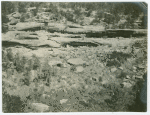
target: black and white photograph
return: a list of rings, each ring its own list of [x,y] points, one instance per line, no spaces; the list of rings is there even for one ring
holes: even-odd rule
[[[1,1],[1,51],[2,81],[1,85],[2,89],[2,113],[37,113],[78,112],[142,112],[147,113],[147,83],[148,85],[147,76],[148,60],[147,56],[148,44],[148,3],[144,2],[73,2],[29,1]]]

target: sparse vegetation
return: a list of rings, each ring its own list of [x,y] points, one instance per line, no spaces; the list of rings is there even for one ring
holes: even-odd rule
[[[62,111],[128,111],[129,109],[128,107],[135,103],[136,95],[139,86],[135,83],[140,80],[133,79],[136,74],[133,69],[136,60],[138,60],[138,56],[133,61],[131,56],[125,56],[126,54],[121,53],[116,55],[117,52],[115,51],[106,55],[105,59],[112,60],[114,55],[119,57],[115,59],[120,63],[115,67],[122,67],[122,70],[117,69],[117,71],[113,72],[109,70],[115,63],[110,66],[103,68],[98,68],[94,63],[93,67],[91,66],[85,68],[85,72],[81,74],[75,74],[73,69],[59,69],[61,67],[51,67],[48,63],[52,58],[45,57],[43,64],[39,58],[34,55],[29,59],[16,53],[16,55],[14,56],[11,49],[6,49],[8,50],[3,50],[3,63],[6,63],[3,66],[3,72],[7,73],[6,77],[4,74],[3,81],[14,78],[15,77],[16,81],[12,80],[11,85],[9,82],[9,87],[5,87],[6,83],[4,82],[3,86],[3,90],[4,95],[12,95],[17,97],[25,101],[21,101],[22,105],[25,106],[29,106],[27,103],[35,102],[47,104],[51,107],[51,111],[55,112]],[[132,85],[131,89],[121,84],[128,75],[131,79],[129,80]],[[68,98],[70,102],[70,106],[60,106],[59,100],[64,98]],[[103,61],[96,57],[100,54],[95,53],[96,56],[95,61],[98,59],[99,63],[107,63],[111,64],[107,60]],[[50,98],[45,100],[41,99],[42,94],[50,95]],[[22,98],[18,88],[29,95],[26,95]],[[68,79],[63,79],[60,77],[64,74]],[[28,88],[33,91],[27,92],[27,90]],[[29,111],[27,107],[25,107],[25,111]],[[76,105],[81,106],[80,108],[78,107],[75,108]],[[8,104],[4,100],[3,103]],[[13,66],[9,66],[10,63]],[[63,107],[59,109],[59,107]]]
[[[84,22],[82,18],[80,17],[84,17],[95,18],[94,21],[95,22],[98,24],[106,23],[108,25],[113,25],[113,27],[121,28],[122,29],[128,28],[133,28],[137,29],[136,23],[136,22],[138,18],[141,22],[138,28],[147,28],[146,16],[142,13],[144,12],[146,14],[147,11],[143,9],[143,8],[140,3],[47,3],[41,2],[43,3],[37,2],[12,2],[2,2],[2,12],[3,18],[2,23],[5,23],[5,20],[4,20],[6,16],[7,15],[16,11],[16,8],[18,8],[18,12],[22,13],[20,14],[27,13],[28,13],[27,9],[31,7],[31,8],[35,7],[37,8],[29,12],[34,16],[37,16],[37,13],[41,12],[41,8],[46,8],[44,12],[48,12],[50,14],[55,14],[57,18],[62,17],[64,17],[69,21],[76,23],[81,24]],[[120,23],[121,20],[126,21]],[[23,19],[20,20],[23,22]],[[91,23],[92,25],[95,23]],[[7,11],[6,9],[7,6]]]
[[[2,23],[11,27],[17,27],[18,19],[21,23],[20,28],[18,28],[14,31],[2,34],[3,39],[2,58],[2,79],[3,111],[4,113],[29,112],[117,112],[119,111],[124,112],[139,111],[135,109],[140,102],[137,104],[141,88],[146,80],[146,78],[142,76],[146,73],[147,65],[147,39],[143,37],[145,34],[137,38],[132,37],[133,32],[130,30],[127,36],[123,35],[123,31],[119,31],[120,36],[112,33],[111,37],[117,36],[117,38],[105,38],[105,34],[111,34],[111,30],[107,33],[105,29],[134,29],[142,28],[146,29],[147,27],[143,21],[147,16],[140,7],[138,3],[57,3],[35,2],[2,2]],[[16,17],[17,22],[10,25],[8,24]],[[3,25],[2,32],[7,32],[7,30]],[[135,26],[136,21],[140,21],[139,25]],[[21,28],[21,24],[28,27]],[[120,38],[123,37],[132,36],[130,38]],[[31,32],[31,31],[39,30],[36,32]],[[140,109],[140,111],[145,111],[145,110]],[[101,26],[103,30],[101,33]],[[68,33],[65,33],[67,29]]]

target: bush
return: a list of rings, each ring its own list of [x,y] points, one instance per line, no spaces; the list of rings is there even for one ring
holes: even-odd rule
[[[21,15],[20,22],[25,22],[25,20],[30,18],[30,15],[27,13],[28,14],[24,13]]]
[[[4,23],[8,23],[9,21],[9,20],[6,15],[2,14],[2,25]]]
[[[8,25],[6,23],[2,23],[2,33],[4,33],[8,32]]]
[[[21,22],[25,22],[25,16],[21,16],[20,21]]]
[[[73,14],[71,12],[67,11],[65,16],[68,21],[73,21],[74,19],[73,18]]]
[[[73,66],[65,68],[57,67],[52,67],[48,64],[52,59],[48,57],[44,57],[44,62],[41,63],[39,58],[34,54],[31,59],[27,59],[27,58],[18,54],[12,57],[12,52],[10,49],[6,50],[4,49],[2,53],[2,61],[5,62],[9,65],[13,59],[13,64],[17,67],[13,69],[17,72],[11,71],[10,67],[6,65],[6,70],[4,70],[9,78],[12,78],[13,76],[17,76],[17,85],[20,85],[16,90],[12,87],[6,86],[4,87],[8,87],[12,90],[6,91],[10,92],[15,91],[14,95],[17,92],[20,97],[28,97],[24,98],[30,102],[33,101],[46,104],[51,106],[51,111],[81,111],[107,111],[111,112],[116,111],[130,111],[129,107],[135,104],[135,99],[137,96],[137,91],[141,88],[142,80],[138,81],[141,82],[136,84],[137,79],[133,79],[133,75],[136,75],[136,72],[133,72],[134,68],[133,68],[137,62],[136,61],[146,60],[145,59],[137,57],[134,60],[134,57],[130,57],[133,55],[115,51],[110,53],[104,53],[101,59],[101,54],[95,53],[93,58],[97,60],[92,66],[88,66],[83,69],[87,72],[81,73],[70,72],[70,69],[74,70]],[[114,64],[110,65],[113,66],[116,64],[116,68],[120,64],[122,68],[118,68],[115,72],[111,72],[110,69],[112,67],[104,67],[98,64],[98,57],[101,62],[105,64],[108,60]],[[131,88],[127,88],[122,85],[124,81],[129,75],[128,80],[131,84]],[[41,100],[41,95],[45,94],[50,96],[50,99],[45,99],[45,101]],[[65,98],[69,100],[61,106],[60,99],[65,99]],[[133,45],[141,47],[146,43],[143,41],[143,45],[140,45],[137,43]],[[31,77],[36,79],[32,81],[29,81]],[[68,103],[71,104],[68,108]],[[92,55],[95,52],[91,52]],[[27,92],[28,96],[25,95]],[[28,90],[31,89],[31,91]]]
[[[37,8],[32,11],[34,17],[35,16],[36,16],[38,12],[38,9]]]
[[[12,63],[13,59],[13,56],[12,49],[7,49],[7,56],[10,62],[11,61]]]
[[[92,10],[89,10],[87,14],[86,13],[86,17],[90,17],[90,16],[92,12]]]
[[[38,58],[37,59],[36,55],[34,55],[32,56],[33,66],[33,70],[37,70],[40,66],[40,62]]]
[[[26,6],[25,2],[20,2],[19,1],[18,6],[19,13],[26,13]]]

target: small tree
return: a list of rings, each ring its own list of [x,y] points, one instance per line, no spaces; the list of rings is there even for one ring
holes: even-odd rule
[[[23,2],[19,2],[18,5],[18,11],[21,13],[26,13],[26,4]]]

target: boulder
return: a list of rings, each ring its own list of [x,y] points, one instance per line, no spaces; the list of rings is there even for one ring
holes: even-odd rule
[[[76,73],[80,73],[84,71],[84,68],[81,66],[77,66],[76,69],[75,73],[76,71]]]
[[[64,63],[62,66],[63,68],[67,68],[67,64]]]
[[[103,68],[104,66],[104,64],[99,62],[98,65]]]
[[[87,90],[89,87],[90,86],[86,85],[83,87]]]
[[[124,82],[122,83],[125,88],[131,88],[132,86],[132,84],[128,82]]]
[[[123,70],[123,67],[119,67],[120,70]]]
[[[126,78],[128,79],[132,78],[128,75],[126,75]]]
[[[40,101],[44,103],[47,102],[48,102],[49,98],[50,100],[50,95],[44,94],[42,94],[40,98]]]
[[[9,19],[10,21],[16,19],[13,17],[9,17]]]
[[[31,103],[31,109],[35,110],[37,112],[46,112],[50,111],[50,110],[49,106],[41,103]]]
[[[61,102],[59,103],[63,104],[67,102],[69,100],[67,99],[63,99],[59,101]]]
[[[19,12],[15,12],[11,15],[15,18],[20,18],[21,14]]]
[[[93,56],[88,56],[88,59],[91,59],[92,57]]]
[[[72,65],[76,65],[75,66],[86,64],[84,63],[87,63],[80,58],[74,58],[67,60],[68,63]]]
[[[111,68],[111,72],[114,72],[118,69],[115,67],[113,68]]]
[[[67,77],[68,76],[63,76],[65,75],[61,76],[62,79],[66,79]]]
[[[64,64],[60,61],[49,61],[48,63],[51,67],[54,66],[62,67],[63,65]]]
[[[138,75],[134,77],[137,79],[143,79],[143,76],[142,75]]]
[[[8,24],[12,25],[16,25],[18,22],[18,20],[16,19],[12,19],[10,23]]]

